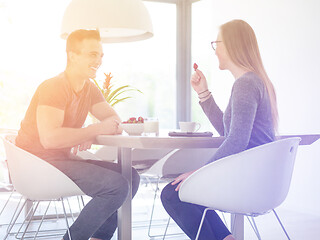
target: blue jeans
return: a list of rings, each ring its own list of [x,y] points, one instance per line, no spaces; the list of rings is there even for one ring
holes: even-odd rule
[[[127,197],[129,192],[129,183],[121,174],[121,169],[119,164],[104,161],[86,160],[58,159],[60,160],[45,160],[67,175],[71,179],[75,182],[84,193],[92,198],[86,205],[70,228],[70,231],[72,240],[87,240],[91,237],[106,240],[111,239],[117,227],[117,209],[120,208]],[[135,195],[139,187],[140,177],[136,170],[132,167],[132,195]],[[64,240],[69,240],[68,233],[63,236]]]
[[[177,185],[173,185],[172,186],[170,182],[162,191],[161,196],[161,200],[163,205],[165,209],[171,217],[190,239],[195,239],[202,216],[205,207],[199,205],[183,202],[179,199],[178,192],[174,191]],[[220,240],[231,234],[215,211],[208,211],[202,226],[199,238],[201,240]]]

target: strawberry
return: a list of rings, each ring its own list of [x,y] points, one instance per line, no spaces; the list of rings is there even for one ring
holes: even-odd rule
[[[141,116],[138,118],[138,122],[143,123],[144,121],[144,120]]]
[[[193,66],[194,70],[195,71],[196,71],[198,67],[198,66],[195,62]]]
[[[140,116],[140,118],[139,116],[137,120],[135,117],[132,117],[128,119],[129,120],[122,122],[125,123],[144,123],[144,118]]]

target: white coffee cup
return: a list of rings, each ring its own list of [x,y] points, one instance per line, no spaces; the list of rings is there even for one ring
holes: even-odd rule
[[[201,124],[196,122],[179,122],[179,124],[181,132],[195,132],[199,130],[201,126]]]

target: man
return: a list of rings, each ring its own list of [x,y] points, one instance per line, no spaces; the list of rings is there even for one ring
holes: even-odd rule
[[[45,160],[63,172],[79,186],[83,192],[92,198],[82,211],[70,229],[72,240],[86,240],[111,239],[117,226],[117,210],[123,203],[128,195],[129,187],[127,180],[122,177],[118,164],[103,161],[85,160],[80,160],[73,157],[78,151],[89,149],[95,137],[100,134],[118,134],[122,132],[119,126],[120,118],[110,105],[105,100],[101,92],[89,79],[96,77],[96,71],[101,65],[103,54],[102,46],[99,32],[95,30],[77,30],[70,34],[67,40],[67,66],[64,72],[54,78],[44,81],[37,89],[32,99],[16,139],[16,145]],[[81,128],[89,112],[101,122]],[[138,188],[140,179],[138,173],[133,169],[132,191],[134,196]],[[69,239],[67,232],[63,239]]]

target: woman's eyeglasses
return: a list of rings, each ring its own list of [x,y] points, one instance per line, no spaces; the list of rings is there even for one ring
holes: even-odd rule
[[[213,41],[212,40],[211,45],[214,51],[216,50],[216,44],[220,42],[223,42],[221,41]]]

